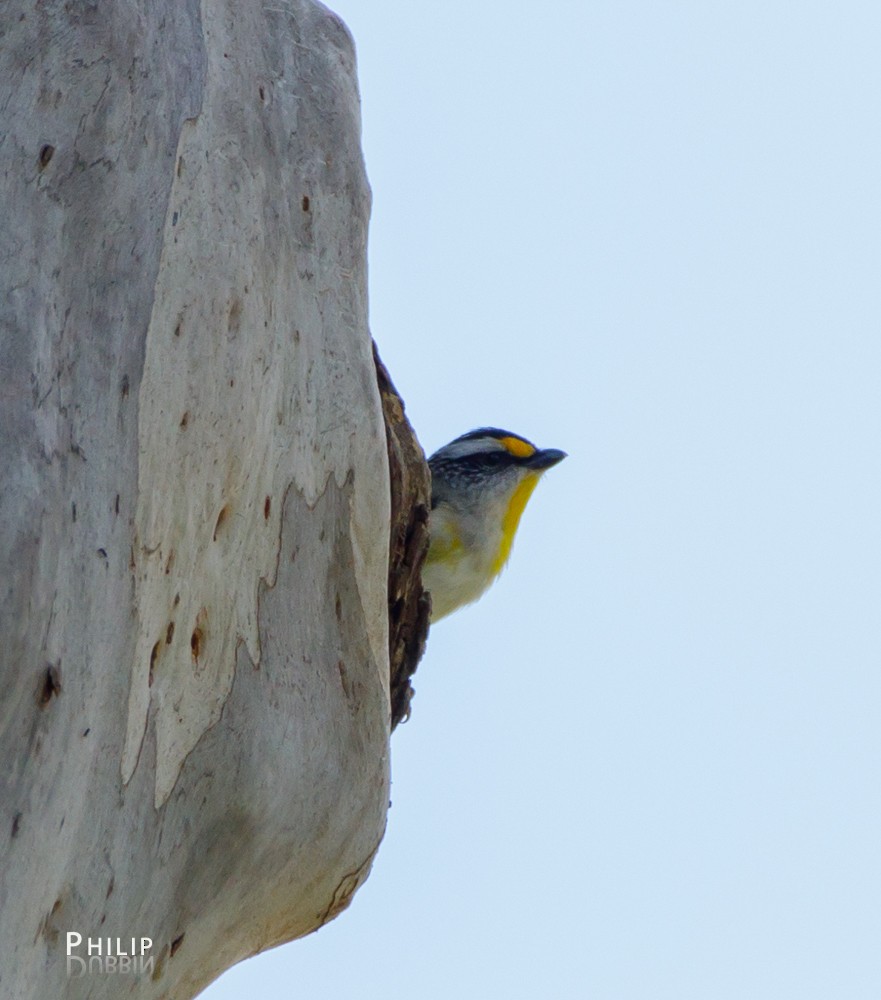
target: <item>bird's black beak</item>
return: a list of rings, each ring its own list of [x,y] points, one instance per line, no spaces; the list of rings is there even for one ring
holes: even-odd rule
[[[543,471],[562,461],[568,455],[564,452],[557,449],[546,449],[542,450],[538,450],[522,463],[528,468],[538,471]]]

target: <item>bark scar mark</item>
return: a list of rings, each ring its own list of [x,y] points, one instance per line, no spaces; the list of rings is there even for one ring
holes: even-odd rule
[[[42,709],[49,704],[53,697],[59,696],[62,690],[61,669],[60,661],[55,664],[48,664],[43,674],[38,695],[38,703]]]
[[[334,892],[330,903],[321,916],[319,926],[323,926],[348,907],[353,897],[355,892],[364,881],[371,867],[379,847],[380,841],[378,841],[364,862],[352,871],[343,875]]]

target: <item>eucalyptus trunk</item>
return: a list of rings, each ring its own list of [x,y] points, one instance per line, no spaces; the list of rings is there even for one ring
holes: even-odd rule
[[[351,37],[336,16],[309,0],[106,3],[6,0],[0,12],[0,213],[0,359],[0,813],[0,995],[6,997],[190,997],[239,959],[315,929],[343,909],[366,876],[384,831],[389,795],[389,544],[391,492],[385,424],[367,324],[366,239],[370,197],[360,149],[359,102]],[[418,446],[410,458],[420,500],[402,587],[417,604],[427,482]],[[66,954],[85,956],[89,938],[127,953],[150,940],[135,969],[84,973]]]

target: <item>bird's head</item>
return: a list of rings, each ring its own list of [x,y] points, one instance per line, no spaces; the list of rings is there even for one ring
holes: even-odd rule
[[[429,460],[432,477],[431,545],[424,575],[426,587],[432,594],[435,620],[480,596],[507,562],[522,513],[542,474],[565,457],[565,453],[556,449],[540,449],[523,437],[498,428],[482,428],[463,435],[437,451]]]

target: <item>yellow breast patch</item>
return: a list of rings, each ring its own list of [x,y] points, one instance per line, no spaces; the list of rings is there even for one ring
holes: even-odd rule
[[[493,577],[501,572],[510,555],[515,534],[521,517],[527,503],[540,478],[537,473],[528,473],[513,492],[503,518],[502,525],[502,539],[500,547],[492,567]]]
[[[462,540],[455,526],[455,520],[451,515],[447,507],[441,506],[431,513],[430,545],[426,560],[426,564],[439,563],[444,563],[460,556],[463,548]]]

